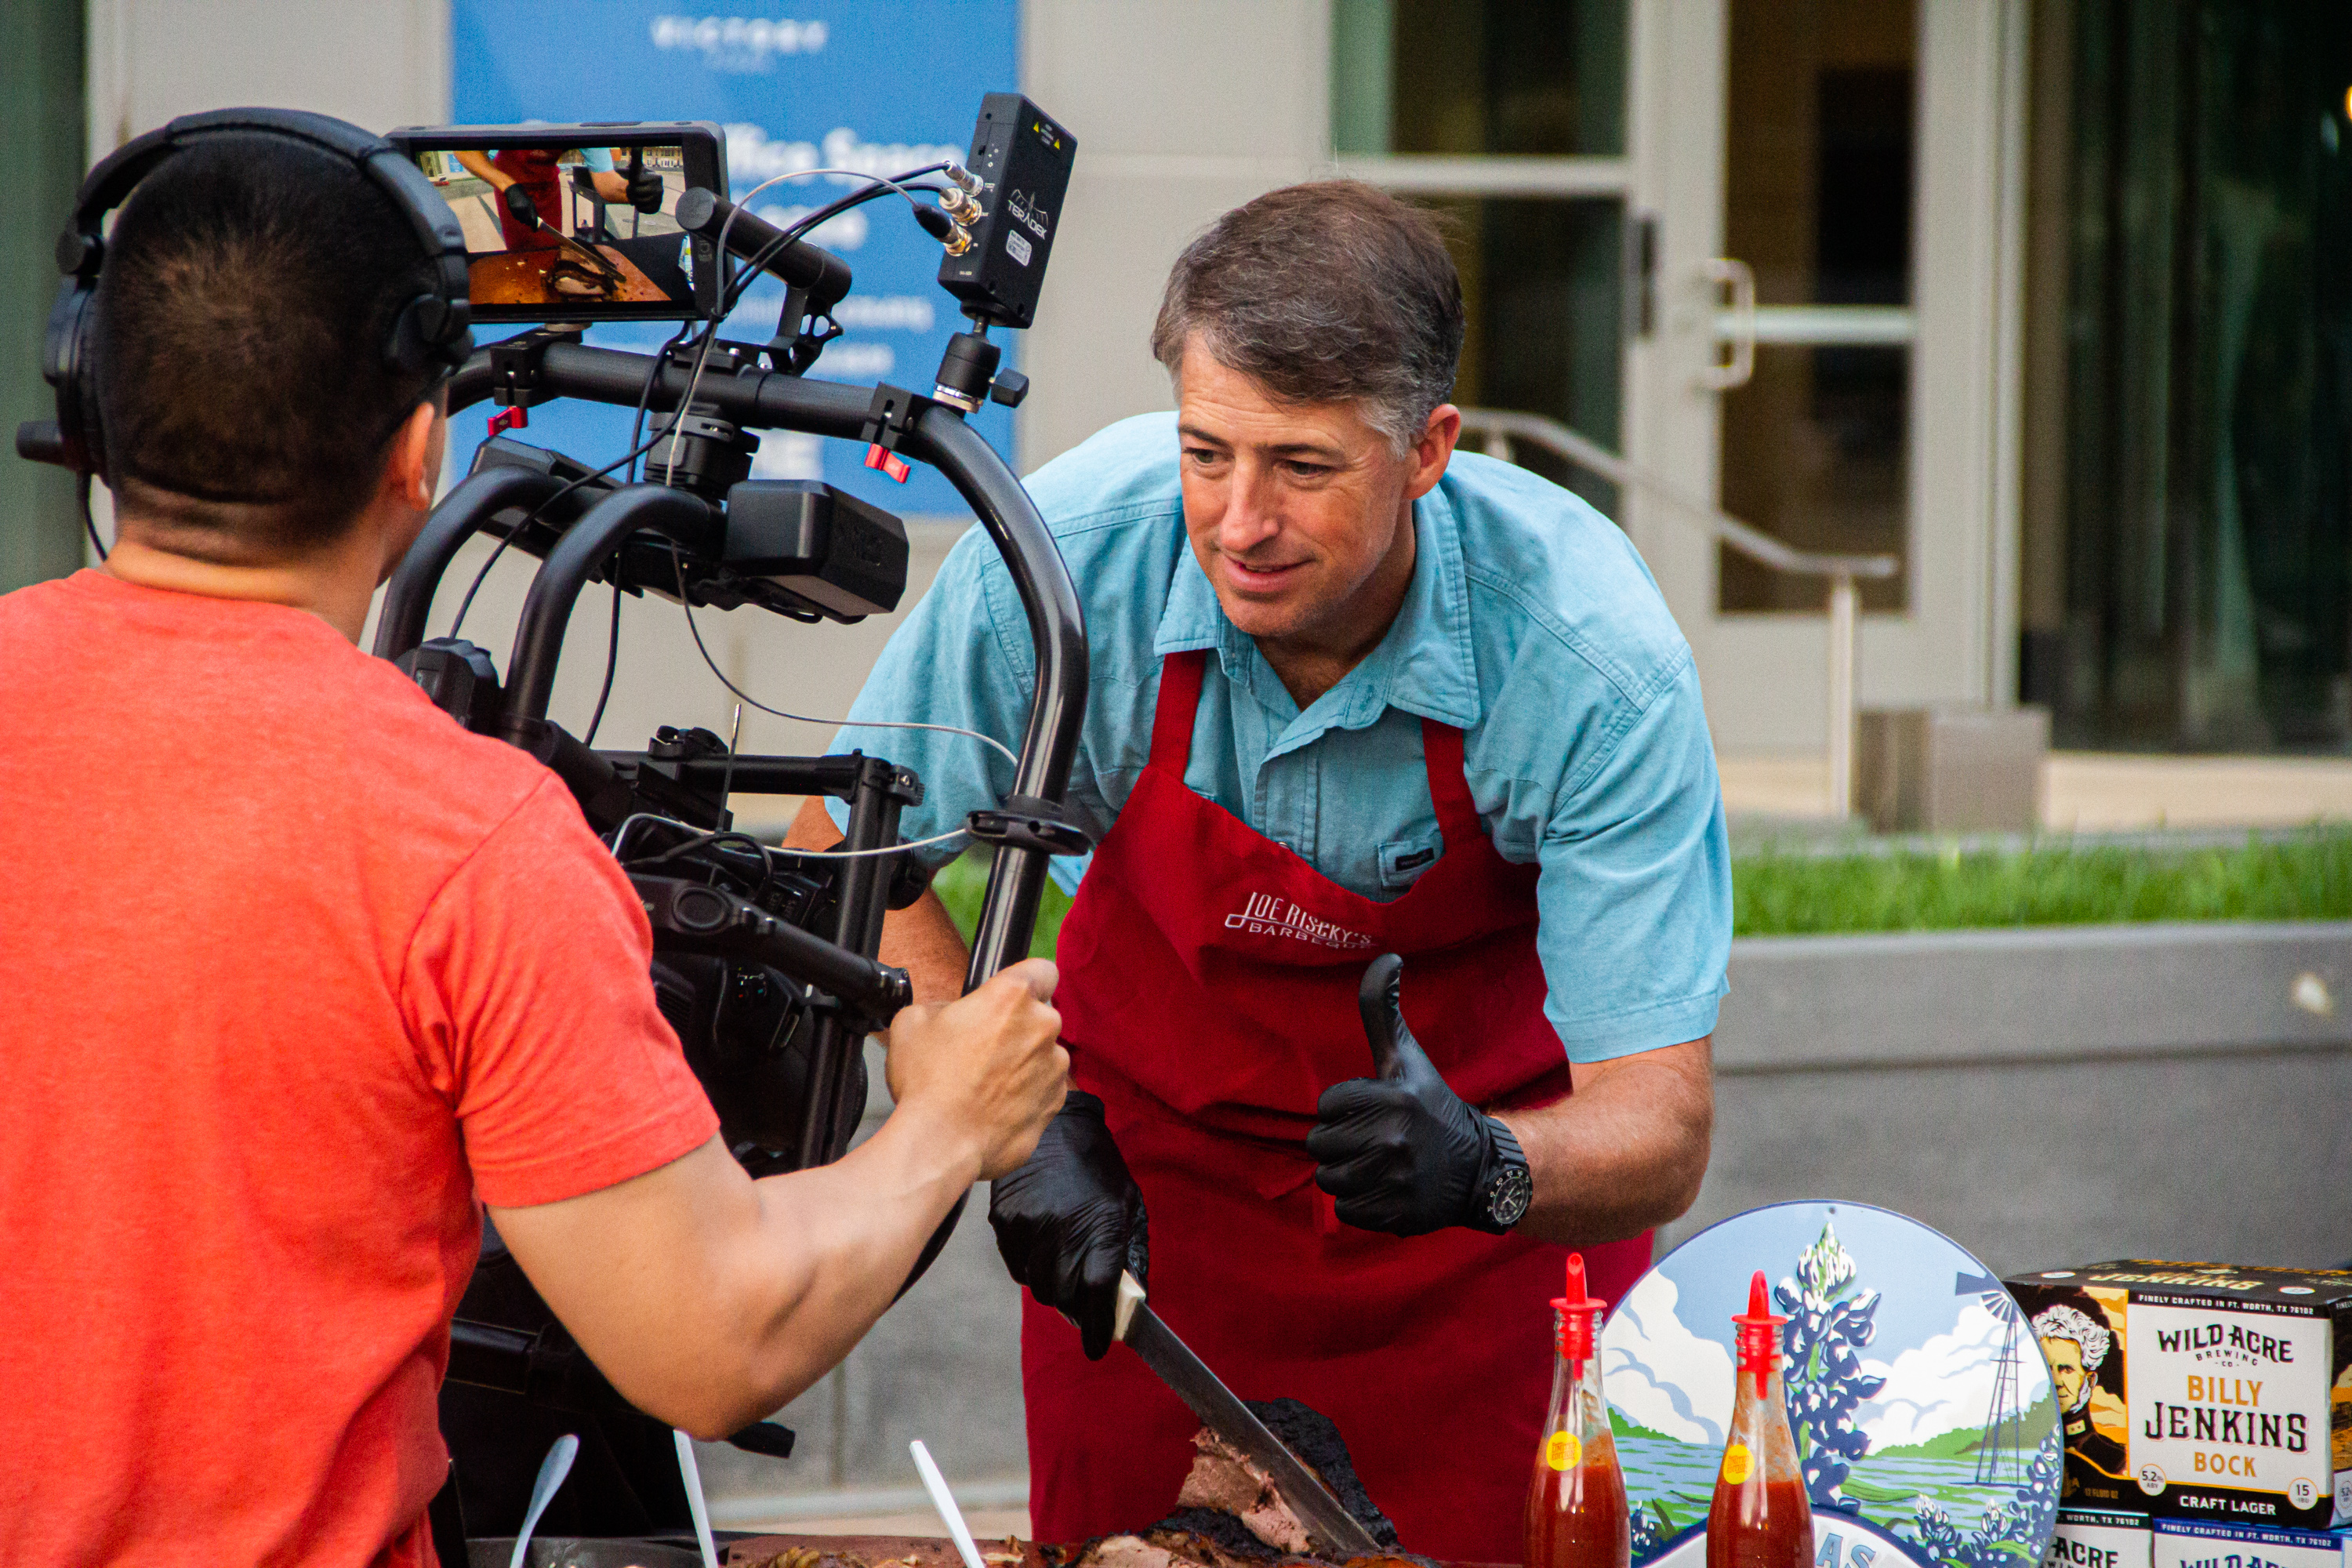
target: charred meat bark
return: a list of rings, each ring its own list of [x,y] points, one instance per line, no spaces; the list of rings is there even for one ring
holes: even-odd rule
[[[1194,1438],[1196,1459],[1179,1496],[1177,1511],[1139,1532],[1098,1538],[1075,1546],[1042,1548],[1046,1568],[1309,1568],[1333,1560],[1316,1555],[1307,1531],[1266,1474],[1204,1427]],[[1362,1487],[1337,1428],[1328,1418],[1293,1399],[1250,1403],[1249,1407],[1391,1556],[1351,1560],[1362,1568],[1377,1564],[1430,1564],[1399,1549],[1396,1530]]]

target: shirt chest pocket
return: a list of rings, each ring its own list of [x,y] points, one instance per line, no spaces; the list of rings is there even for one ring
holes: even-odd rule
[[[1381,887],[1387,890],[1402,890],[1412,886],[1443,852],[1443,835],[1434,825],[1419,833],[1383,843],[1379,851],[1379,871]]]

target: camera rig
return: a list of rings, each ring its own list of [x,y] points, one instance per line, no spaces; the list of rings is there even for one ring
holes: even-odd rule
[[[782,320],[768,344],[705,340],[677,359],[584,346],[572,330],[538,329],[475,352],[449,384],[451,415],[490,399],[514,412],[565,397],[637,408],[654,421],[645,484],[609,479],[566,456],[495,432],[528,416],[501,415],[466,478],[439,503],[391,580],[373,643],[461,724],[523,749],[560,776],[628,874],[654,929],[656,993],[718,1111],[727,1144],[754,1175],[824,1164],[844,1153],[866,1108],[863,1040],[911,1000],[908,976],[877,959],[884,914],[919,897],[929,879],[900,846],[899,814],[923,797],[917,775],[879,757],[742,755],[709,731],[663,726],[641,751],[595,750],[547,715],[572,609],[590,584],[727,610],[751,604],[798,621],[849,623],[896,608],[906,584],[908,542],[898,520],[825,484],[749,479],[758,431],[792,431],[863,444],[868,465],[902,476],[907,463],[929,464],[950,480],[1003,555],[1025,616],[1037,675],[1008,795],[966,819],[965,832],[995,850],[965,975],[968,990],[1028,952],[1048,859],[1089,847],[1060,810],[1084,710],[1088,654],[1076,590],[1041,516],[1003,458],[964,419],[986,399],[1017,405],[1027,383],[997,366],[989,324],[1028,324],[1044,257],[1021,289],[959,287],[954,237],[941,277],[975,323],[950,342],[932,393],[802,379],[837,330],[816,329],[853,281],[841,260],[707,193],[695,193],[679,222],[787,286]],[[537,1328],[471,1321],[460,1310],[448,1378],[592,1415],[627,1408],[548,1315]],[[537,560],[503,678],[485,648],[425,632],[435,592],[466,542],[478,533]],[[727,801],[736,792],[830,796],[848,806],[843,843],[822,854],[783,850],[734,832]],[[763,1422],[732,1438],[740,1447],[782,1457],[793,1434]],[[973,178],[948,205],[981,221],[996,182]],[[1050,126],[1016,95],[990,95],[975,151],[1013,106]],[[960,1216],[961,1202],[932,1237],[907,1284],[932,1262]]]

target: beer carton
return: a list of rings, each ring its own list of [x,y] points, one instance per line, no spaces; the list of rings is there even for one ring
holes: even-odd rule
[[[2345,1568],[2342,1537],[2327,1532],[2168,1519],[2155,1520],[2153,1568]]]
[[[2150,1520],[2146,1514],[2060,1508],[2057,1511],[2046,1568],[2152,1568],[2153,1537]]]
[[[2007,1281],[2050,1365],[2065,1448],[2062,1508],[2315,1531],[2352,1521],[2352,1273],[2131,1259],[2011,1276]]]

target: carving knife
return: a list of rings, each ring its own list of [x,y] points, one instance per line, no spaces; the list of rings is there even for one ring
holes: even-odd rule
[[[1319,1481],[1157,1316],[1147,1303],[1144,1289],[1130,1272],[1121,1274],[1115,1312],[1115,1337],[1129,1345],[1211,1430],[1272,1478],[1281,1496],[1319,1544],[1345,1558],[1389,1555]]]

